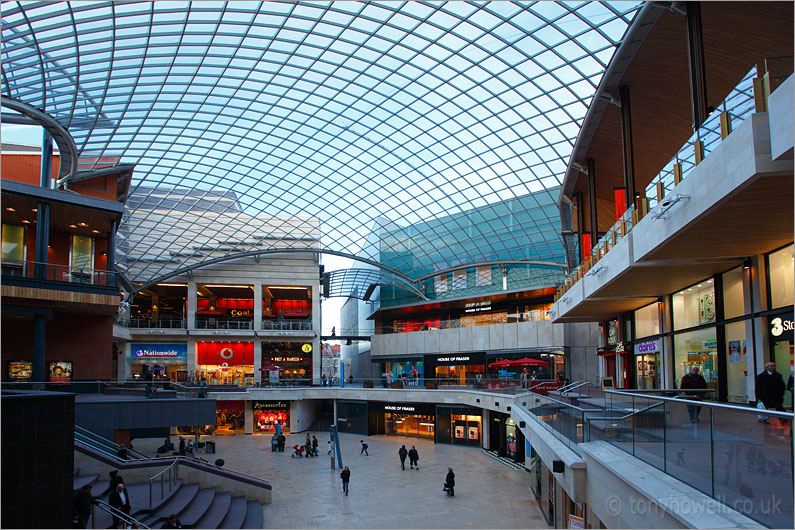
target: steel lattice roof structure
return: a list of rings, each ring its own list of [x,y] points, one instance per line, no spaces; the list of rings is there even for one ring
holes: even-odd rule
[[[565,263],[556,200],[575,139],[604,71],[641,4],[637,2],[153,2],[2,2],[2,97],[45,113],[74,139],[78,173],[118,165],[134,165],[131,200],[120,229],[118,267],[132,281],[148,283],[215,260],[268,252],[315,251],[359,258],[410,281],[440,270],[485,262]],[[67,186],[75,172],[59,181]]]

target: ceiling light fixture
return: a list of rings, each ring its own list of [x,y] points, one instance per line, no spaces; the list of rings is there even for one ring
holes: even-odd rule
[[[78,225],[82,227],[87,227],[88,225],[87,223],[83,222],[79,222]]]
[[[15,212],[16,211],[15,209],[11,207],[7,207],[6,210],[7,211],[11,212]]]
[[[211,284],[207,284],[202,287],[209,288],[252,288],[253,290],[253,287],[248,285],[231,285]]]
[[[96,229],[92,229],[92,233],[99,234],[100,232],[100,231]]]
[[[77,227],[76,225],[72,224],[70,224],[69,227],[70,228],[76,229]]]
[[[24,224],[30,224],[30,221],[26,219],[22,219],[24,220],[20,221]]]

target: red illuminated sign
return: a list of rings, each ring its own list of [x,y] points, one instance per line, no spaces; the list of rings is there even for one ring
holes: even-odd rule
[[[197,364],[202,365],[218,365],[223,367],[250,365],[254,365],[254,346],[253,342],[197,342]]]

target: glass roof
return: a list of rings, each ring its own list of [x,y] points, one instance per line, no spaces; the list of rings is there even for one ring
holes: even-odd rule
[[[121,225],[118,264],[131,280],[145,282],[164,277],[179,269],[235,254],[305,249],[357,256],[380,263],[388,258],[391,269],[412,278],[463,264],[511,259],[565,262],[555,202],[572,148],[595,90],[640,2],[179,2],[2,2],[2,94],[46,111],[72,133],[79,152],[79,170],[135,163],[130,203]]]

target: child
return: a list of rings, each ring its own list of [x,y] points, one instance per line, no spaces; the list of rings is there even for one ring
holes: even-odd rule
[[[368,449],[368,444],[363,440],[361,440],[362,447],[361,448],[360,454],[364,454],[367,456],[369,456]]]

